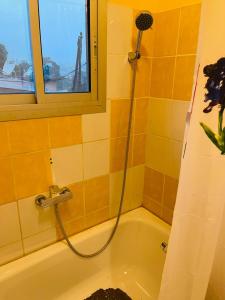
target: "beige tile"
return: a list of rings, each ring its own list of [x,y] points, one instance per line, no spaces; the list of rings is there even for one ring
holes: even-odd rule
[[[170,133],[169,137],[172,139],[183,142],[184,133],[186,124],[186,118],[190,103],[187,101],[180,101],[172,100],[172,111],[170,127]]]
[[[11,244],[5,246],[0,248],[0,265],[2,265],[14,260],[15,260],[23,256],[23,252],[22,241],[18,241],[18,242]]]
[[[82,145],[75,145],[73,146],[72,146],[61,148],[52,149],[51,153],[52,161],[53,161],[52,168],[53,173],[54,177],[54,184],[56,184],[60,186],[71,184],[82,181],[83,179],[83,164],[82,149]]]
[[[11,154],[16,154],[36,151],[48,149],[49,147],[48,119],[37,119],[35,120],[24,120],[9,122],[8,127],[9,125],[9,134],[11,149]]]
[[[146,133],[147,127],[148,114],[148,110],[149,100],[147,99],[137,99],[135,102],[135,110],[134,114],[135,114],[134,130],[134,134],[137,134]]]
[[[165,176],[165,184],[164,189],[163,202],[163,206],[169,209],[173,210],[175,205],[177,192],[178,184],[178,180],[168,176]]]
[[[128,51],[130,51],[131,45],[131,34],[132,30],[133,12],[131,7],[119,5],[116,5],[112,3],[108,3],[108,19],[107,17],[108,23],[108,53],[111,54],[127,54]],[[119,38],[120,42],[117,42]],[[120,29],[123,28],[123,30]]]
[[[52,183],[50,163],[50,155],[49,151],[43,151],[30,154],[21,154],[13,157],[13,166],[15,186],[16,196],[17,199],[22,199],[48,190],[48,188]]]
[[[111,142],[110,151],[111,149],[110,158],[110,172],[116,172],[124,169],[125,158],[126,152],[127,142],[127,138],[125,137],[123,138],[112,139]],[[129,155],[129,159],[128,166],[131,166],[132,162],[132,137],[131,140]]]
[[[152,199],[148,197],[144,196],[143,206],[155,215],[161,218],[162,216],[162,208],[160,204]]]
[[[166,57],[162,58],[155,58],[153,59],[152,68],[151,85],[150,94],[152,97],[163,98],[172,98],[173,83],[175,66],[175,57]]]
[[[85,214],[89,214],[97,210],[104,208],[109,205],[109,175],[106,175],[89,180],[84,182],[85,198]]]
[[[180,101],[176,100],[151,98],[149,108],[148,128],[148,132],[152,134],[177,140],[182,142],[183,138],[186,122],[186,116],[189,106],[189,102],[185,101]]]
[[[103,141],[99,141],[90,143],[85,143],[83,146],[84,171],[84,179],[88,179],[96,177],[110,173],[109,172],[109,140],[101,140]]]
[[[172,224],[173,216],[173,210],[169,209],[168,209],[164,207],[162,211],[162,219],[167,223],[171,225]]]
[[[82,116],[82,122],[83,138],[83,142],[88,142],[100,140],[109,138],[110,132],[109,107],[110,103],[107,103],[107,111],[106,113],[102,113],[85,115]]]
[[[159,13],[155,15],[155,29],[154,50],[154,56],[172,56],[176,54],[177,45],[178,37],[179,21],[180,13],[180,9],[176,9],[174,10],[170,10],[165,12]]]
[[[192,55],[194,56],[187,56],[177,57],[176,60],[175,78],[174,81],[173,97],[174,99],[185,100],[190,101],[191,100],[193,84],[196,56]]]
[[[0,233],[0,247],[6,246],[7,245],[21,240],[21,235],[19,221],[19,217],[18,213],[17,204],[18,203],[15,202],[11,203],[0,206],[0,218],[1,222]]]
[[[85,218],[86,226],[88,228],[104,222],[109,219],[109,208],[107,207],[102,209],[87,215]]]
[[[66,232],[68,236],[70,236],[78,233],[86,229],[85,220],[85,218],[83,217],[79,217],[81,218],[71,220],[71,221],[66,222],[63,224]],[[63,239],[63,236],[61,231],[58,225],[57,224],[56,230],[57,228],[57,237],[59,240]]]
[[[146,154],[146,164],[147,166],[171,177],[178,178],[179,176],[181,160],[182,152],[182,142],[153,135],[148,135],[147,139]]]
[[[84,187],[83,182],[79,182],[68,186],[68,187],[71,191],[73,194],[73,198],[65,202],[60,204],[59,208],[63,222],[67,222],[81,217],[84,216]]]
[[[0,170],[1,174],[0,179],[0,188],[1,192],[0,201],[0,205],[15,201],[15,197],[13,179],[13,175],[11,161],[9,158],[3,158],[1,159],[0,160]]]
[[[156,201],[157,203],[162,204],[162,200],[164,184],[164,175],[161,173],[147,167],[145,168],[144,187],[144,195],[151,199]]]
[[[55,225],[55,221],[53,208],[45,208],[45,209],[37,207],[35,203],[35,196],[27,198],[18,201],[18,206],[19,210],[21,227],[22,233],[23,238],[25,238],[39,233],[48,229],[49,229]],[[46,196],[48,196],[48,193],[46,193]]]
[[[57,238],[56,234],[56,230],[54,227],[43,232],[41,232],[38,234],[24,239],[23,241],[25,254],[27,254],[40,249],[56,242]]]
[[[145,158],[146,140],[146,135],[142,134],[138,135],[134,135],[133,142],[133,159],[132,166],[135,166],[140,165],[145,163]]]
[[[143,57],[139,60],[137,67],[136,83],[135,88],[135,96],[138,97],[147,97],[150,95],[150,91],[151,73],[152,63],[152,59]]]
[[[140,166],[133,167],[128,169],[128,177],[127,184],[128,196],[130,200],[130,209],[134,209],[141,206],[143,201],[144,181],[144,176],[145,170],[144,165],[138,165]]]
[[[112,100],[111,103],[111,138],[113,138],[127,136],[128,132],[129,113],[130,109],[130,101],[125,99],[124,100],[120,99],[122,100]]]
[[[151,98],[150,101],[149,105],[148,126],[148,133],[154,134],[159,136],[170,137],[171,131],[171,122],[173,122],[172,118],[171,120],[172,114],[173,104],[173,100],[167,99],[163,99]]]
[[[79,144],[83,143],[82,142],[82,134],[81,121],[81,117],[79,116],[67,116],[65,117],[50,118],[49,121],[49,125],[50,137],[51,147],[54,148],[69,146]]]
[[[187,6],[182,8],[181,11],[181,17],[180,30],[179,37],[178,50],[178,54],[195,54],[197,50],[198,38],[199,30],[200,18],[201,8],[201,4],[196,4],[198,5]]]
[[[127,53],[124,55],[109,55],[107,65],[111,67],[108,67],[107,80],[107,97],[111,99],[124,98],[129,98],[130,96],[130,75],[131,71],[130,66],[128,62]]]
[[[2,157],[6,156],[10,154],[9,138],[8,129],[8,123],[4,122],[1,122],[0,125],[0,157]]]

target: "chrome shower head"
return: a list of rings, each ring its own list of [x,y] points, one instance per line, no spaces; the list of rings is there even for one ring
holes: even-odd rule
[[[141,31],[143,31],[147,30],[152,27],[153,22],[153,18],[150,12],[148,11],[141,11],[137,17],[136,16],[136,21],[135,21],[137,29]]]

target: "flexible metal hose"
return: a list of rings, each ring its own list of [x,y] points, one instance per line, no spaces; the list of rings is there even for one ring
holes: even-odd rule
[[[128,133],[126,147],[124,170],[122,189],[120,203],[117,217],[116,222],[108,239],[106,243],[97,251],[93,253],[87,254],[82,253],[75,248],[70,241],[66,232],[62,221],[61,218],[58,206],[58,204],[54,205],[56,217],[64,239],[65,239],[69,247],[74,253],[80,257],[85,258],[92,258],[100,254],[108,247],[112,240],[115,234],[118,227],[122,211],[124,200],[124,199],[127,177],[128,164],[129,152],[131,137],[131,133],[133,114],[134,109],[135,87],[136,80],[137,66],[137,59],[135,59],[132,63],[133,74],[132,79],[131,93],[130,100],[129,122],[128,125]]]

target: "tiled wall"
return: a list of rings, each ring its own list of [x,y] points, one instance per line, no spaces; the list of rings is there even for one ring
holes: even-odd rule
[[[8,262],[54,242],[61,238],[52,209],[40,209],[35,206],[34,199],[37,194],[48,192],[48,186],[54,183],[62,186],[67,185],[74,193],[74,199],[60,206],[67,233],[72,234],[99,223],[116,215],[121,193],[125,147],[127,132],[130,89],[130,67],[127,61],[127,54],[131,47],[133,12],[131,8],[110,4],[108,20],[108,89],[107,112],[100,114],[0,123],[0,160],[0,264]],[[125,198],[125,211],[141,206],[143,197],[145,150],[145,137],[147,122],[147,99],[143,98],[135,100],[135,110],[133,124],[129,163],[128,180]]]
[[[52,209],[41,210],[34,205],[34,197],[41,193],[47,193],[50,184],[68,185],[74,193],[74,199],[60,206],[67,233],[73,234],[113,217],[117,213],[121,192],[128,119],[131,69],[127,61],[127,54],[136,39],[136,31],[133,25],[133,19],[137,12],[125,6],[109,4],[108,27],[108,49],[107,112],[100,114],[0,123],[0,173],[0,265],[57,241],[61,237]],[[125,199],[124,212],[142,205],[144,192],[144,206],[170,222],[177,184],[178,166],[177,157],[180,152],[187,102],[189,94],[181,97],[183,82],[179,82],[179,74],[173,82],[171,92],[171,76],[183,70],[180,66],[180,61],[189,68],[189,59],[194,60],[194,53],[189,53],[181,47],[182,55],[178,52],[165,53],[169,45],[174,45],[169,37],[164,41],[163,25],[168,21],[182,20],[182,12],[185,16],[185,9],[156,15],[156,24],[153,30],[144,33],[142,51],[143,55],[138,67],[135,104],[129,162],[128,178]],[[154,38],[161,46],[155,47]],[[183,26],[183,37],[185,34],[186,22]],[[195,38],[193,32],[187,39]],[[147,141],[147,156],[145,165],[146,143]],[[191,85],[188,78],[184,85]],[[169,154],[173,162],[166,160]],[[172,32],[176,30],[175,25],[171,26]],[[163,209],[162,202],[168,210]],[[180,36],[180,44],[184,44]],[[182,27],[179,21],[180,33]],[[179,88],[174,89],[175,83]],[[171,166],[176,165],[175,171]],[[176,32],[174,39],[178,39]]]
[[[153,47],[149,50],[147,61],[151,60],[152,64],[150,84],[150,96],[147,137],[144,199],[143,205],[158,216],[167,222],[171,223],[175,203],[177,186],[179,175],[183,136],[185,124],[186,113],[191,99],[198,38],[201,4],[197,4],[155,14],[155,22],[149,42]]]

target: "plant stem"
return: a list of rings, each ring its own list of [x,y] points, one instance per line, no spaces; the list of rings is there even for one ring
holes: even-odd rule
[[[219,120],[218,125],[218,132],[219,136],[221,136],[223,131],[223,115],[225,107],[221,107],[220,112],[219,110],[219,115],[218,122]]]

